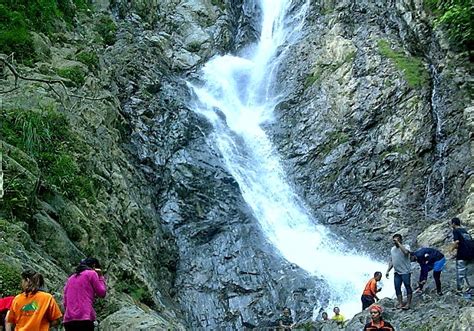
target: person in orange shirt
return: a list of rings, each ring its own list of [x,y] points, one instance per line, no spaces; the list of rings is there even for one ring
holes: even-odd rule
[[[20,331],[47,331],[52,327],[58,325],[62,314],[57,303],[52,295],[41,290],[44,285],[44,277],[38,272],[30,271],[24,271],[21,275],[22,278],[21,285],[23,292],[15,297],[8,312],[7,317],[6,331]]]
[[[376,294],[378,292],[382,289],[377,289],[377,282],[381,281],[382,276],[382,272],[378,271],[374,273],[374,277],[368,281],[361,297],[362,305],[362,310],[364,310],[368,307],[375,303],[376,299],[378,301],[379,299]]]

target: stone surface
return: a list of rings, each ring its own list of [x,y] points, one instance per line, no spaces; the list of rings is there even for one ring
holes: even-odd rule
[[[18,90],[2,95],[2,109],[55,107],[67,116],[71,127],[85,144],[83,156],[100,188],[94,200],[69,201],[59,192],[51,192],[34,206],[34,220],[0,219],[0,258],[17,267],[33,266],[46,275],[48,288],[60,298],[65,279],[80,258],[96,254],[106,266],[110,291],[107,300],[98,302],[99,318],[103,329],[225,329],[262,328],[273,323],[283,306],[292,306],[298,321],[310,323],[314,303],[327,304],[326,284],[284,260],[267,241],[241,195],[237,182],[228,174],[217,148],[208,141],[213,128],[189,109],[190,93],[184,81],[198,78],[198,70],[210,57],[227,51],[238,52],[258,38],[261,14],[256,0],[215,0],[111,1],[94,1],[95,10],[79,17],[80,23],[71,31],[60,32],[51,41],[39,35],[37,50],[43,53],[42,62],[30,67],[20,66],[22,74],[35,77],[54,77],[56,69],[80,66],[86,76],[84,84],[70,91],[58,87],[55,92],[36,82],[20,81]],[[448,44],[433,34],[421,0],[373,1],[328,0],[311,2],[301,38],[290,48],[279,68],[276,91],[283,94],[274,121],[265,126],[274,141],[293,184],[317,219],[349,241],[385,259],[393,232],[401,232],[412,246],[435,246],[446,252],[450,239],[446,221],[457,215],[469,226],[473,226],[472,134],[473,112],[467,91],[471,79],[465,58],[449,51]],[[420,325],[441,330],[462,330],[472,324],[472,304],[454,296],[454,263],[450,259],[442,277],[446,295],[440,299],[434,295],[431,279],[425,294],[417,297],[410,312],[393,311],[394,302],[386,299],[387,317],[399,330],[416,330]],[[33,193],[40,178],[35,160],[3,144],[4,183],[20,172]],[[412,84],[405,71],[381,51],[384,40],[397,53],[418,58],[428,80],[421,85]],[[95,28],[105,16],[117,24],[116,43],[105,47]],[[99,56],[94,71],[76,59],[77,53],[86,50]],[[360,329],[367,315],[363,312],[347,323],[347,330]],[[0,88],[5,91],[14,85],[12,74],[0,80]],[[336,325],[314,323],[315,329],[332,330]],[[51,58],[43,46],[51,44]]]

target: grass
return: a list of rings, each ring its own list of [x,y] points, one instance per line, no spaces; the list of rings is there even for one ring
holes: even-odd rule
[[[80,62],[86,65],[89,69],[89,70],[93,71],[97,69],[99,65],[99,58],[95,52],[82,51],[76,55],[76,59]]]
[[[72,200],[86,199],[90,200],[95,197],[95,184],[90,177],[88,170],[79,159],[79,155],[87,154],[87,146],[70,130],[69,123],[64,115],[52,108],[38,110],[28,109],[3,110],[0,115],[0,135],[3,141],[14,147],[13,152],[5,153],[6,157],[10,157],[10,162],[5,160],[5,195],[1,210],[5,213],[19,218],[27,217],[37,195],[46,190],[58,193]],[[33,163],[37,166],[37,173],[31,174],[27,170],[33,166],[26,166]],[[37,184],[41,187],[35,189]]]
[[[82,69],[78,66],[74,66],[76,67],[62,68],[57,70],[57,74],[61,77],[65,78],[71,81],[70,83],[66,83],[66,85],[79,87],[83,85],[85,81],[85,74]]]
[[[428,72],[424,67],[421,59],[416,57],[410,56],[400,51],[393,50],[389,44],[386,40],[378,40],[378,49],[380,54],[385,57],[390,59],[395,64],[396,68],[402,72],[405,79],[410,87],[419,87],[424,85],[428,80]]]

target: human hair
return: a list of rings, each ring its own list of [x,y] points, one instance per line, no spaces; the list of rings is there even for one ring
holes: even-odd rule
[[[75,274],[78,275],[84,271],[93,269],[98,268],[100,269],[101,267],[99,262],[98,259],[90,257],[89,257],[80,261],[80,264],[76,267]]]
[[[461,222],[459,218],[455,217],[451,219],[451,224],[458,226],[462,225],[461,224]]]
[[[374,278],[376,278],[378,276],[382,276],[382,273],[379,271],[378,271],[374,273]]]
[[[23,281],[22,284],[22,288],[24,292],[27,296],[30,294],[34,294],[39,291],[43,286],[44,288],[44,279],[43,275],[39,273],[32,270],[26,270],[21,273],[21,277]]]
[[[338,306],[336,306],[333,308],[333,312],[335,312],[336,308],[338,310],[340,310]]]
[[[288,311],[291,315],[291,309],[289,307],[285,307],[284,306],[283,311],[288,310]]]
[[[398,234],[394,234],[392,238],[394,239],[397,238],[400,240],[402,240],[402,235],[397,233]]]

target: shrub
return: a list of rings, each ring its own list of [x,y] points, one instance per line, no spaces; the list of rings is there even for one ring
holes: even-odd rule
[[[112,45],[115,43],[116,39],[117,25],[116,27],[115,23],[110,17],[106,16],[102,16],[100,19],[98,24],[96,28],[97,31],[102,38],[103,41],[105,45]]]
[[[4,262],[0,262],[0,294],[4,296],[9,296],[18,294],[21,291],[20,287],[21,275],[21,271],[17,268]]]
[[[50,34],[57,30],[59,20],[63,20],[71,24],[77,10],[87,8],[88,0],[75,0],[71,2],[70,0],[3,0],[0,5],[0,51],[7,54],[16,53],[15,58],[23,62],[34,60],[34,54],[32,40],[30,33],[32,31],[42,32],[46,34]]]
[[[450,39],[454,42],[458,43],[463,48],[472,51],[474,48],[474,8],[471,0],[425,0],[426,4],[433,12],[437,17],[435,20],[435,26],[442,26],[446,28]]]
[[[99,63],[99,59],[96,53],[92,52],[82,51],[76,55],[76,59],[81,62],[88,66],[89,70],[94,70],[98,68]]]
[[[73,200],[84,198],[91,199],[95,196],[95,184],[88,174],[87,170],[79,163],[75,155],[83,154],[87,148],[69,128],[69,124],[65,116],[52,108],[38,110],[26,110],[18,109],[1,111],[0,120],[2,124],[0,128],[0,135],[5,142],[18,148],[36,161],[43,180],[43,186],[55,192],[60,193]],[[19,191],[15,194],[5,195],[5,199],[19,199],[15,196],[23,192]],[[21,188],[26,180],[19,176],[17,186]],[[9,200],[13,207],[22,201]],[[14,183],[13,179],[7,177],[4,181]],[[25,196],[26,192],[20,195]]]
[[[57,70],[57,74],[62,77],[70,80],[72,82],[70,83],[66,83],[66,85],[74,86],[79,87],[84,84],[85,80],[85,74],[81,68],[77,66],[76,67],[62,68]]]

